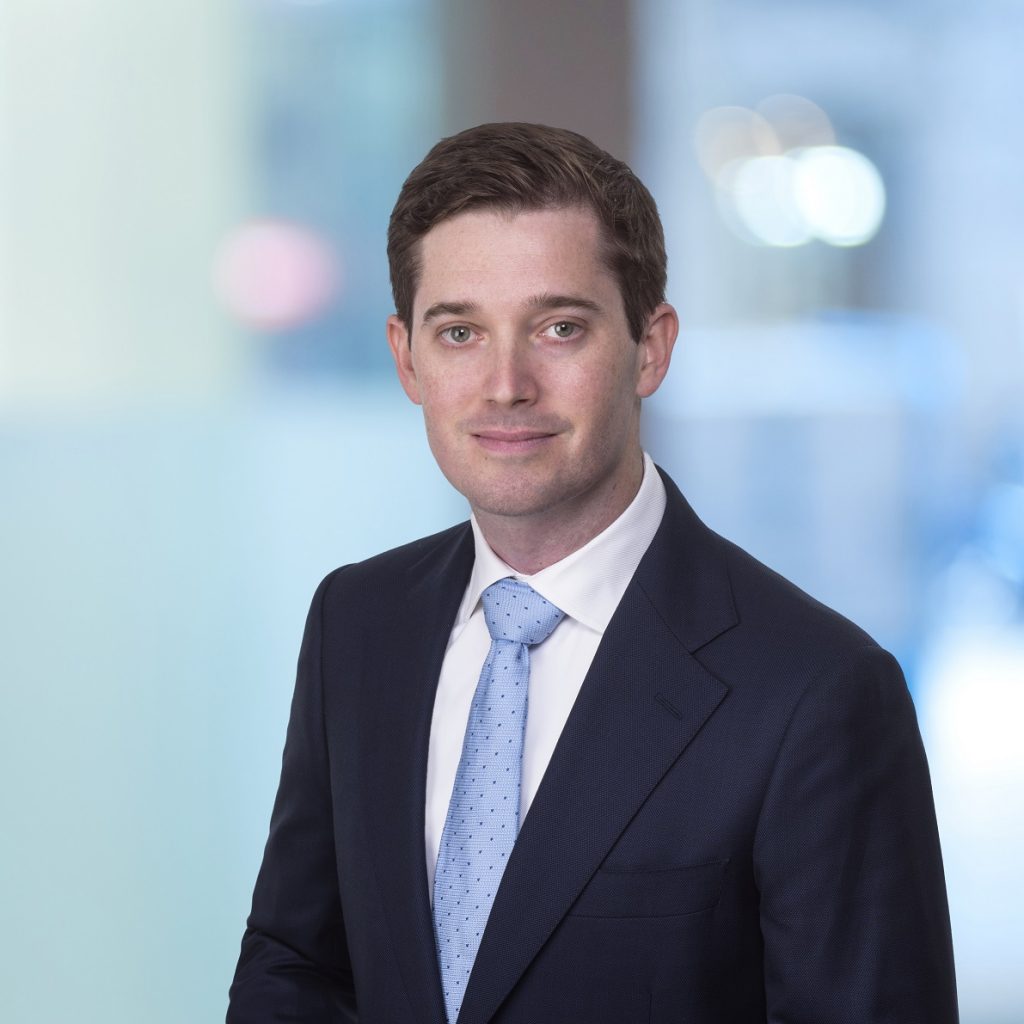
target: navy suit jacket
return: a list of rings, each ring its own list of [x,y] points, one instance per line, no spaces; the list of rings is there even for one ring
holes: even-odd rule
[[[696,1024],[951,1024],[957,1015],[948,915],[928,771],[911,701],[897,662],[862,632],[705,527],[666,477],[669,507],[607,630],[511,854],[475,961],[458,1024],[686,1022]],[[447,641],[474,559],[472,532],[465,524],[330,574],[316,591],[304,636],[279,791],[227,1012],[230,1023],[359,1021],[368,1024],[443,1024],[445,1016],[435,952],[424,852],[425,776],[433,698]]]

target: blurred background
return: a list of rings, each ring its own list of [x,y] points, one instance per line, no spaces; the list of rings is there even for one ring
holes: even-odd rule
[[[391,307],[384,248],[387,217],[403,178],[437,138],[483,120],[540,120],[577,129],[630,162],[656,195],[669,237],[670,295],[685,323],[672,375],[648,408],[646,443],[708,523],[868,629],[905,664],[929,752],[946,861],[964,1024],[1016,1024],[1024,1018],[1020,866],[1024,848],[1024,268],[1024,133],[1020,132],[1024,6],[1013,0],[589,0],[175,0],[0,0],[0,1020],[14,1024],[220,1021],[270,815],[302,623],[314,586],[329,569],[463,519],[467,510],[433,466],[418,417],[393,379],[382,324]]]

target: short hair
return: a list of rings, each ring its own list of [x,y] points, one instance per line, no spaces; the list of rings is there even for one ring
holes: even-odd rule
[[[642,339],[648,317],[664,299],[667,271],[663,229],[653,197],[628,166],[576,132],[531,123],[485,123],[439,141],[406,179],[390,218],[387,248],[392,288],[397,315],[411,330],[412,306],[420,275],[420,239],[441,221],[471,209],[494,208],[513,214],[529,210],[575,207],[590,208],[603,228],[605,263],[617,280],[631,337],[638,342]]]

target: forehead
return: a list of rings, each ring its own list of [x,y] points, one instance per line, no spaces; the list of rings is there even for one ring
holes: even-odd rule
[[[563,294],[601,293],[606,299],[609,288],[617,293],[617,285],[604,260],[601,227],[595,214],[588,208],[574,207],[510,212],[494,209],[469,210],[436,224],[421,240],[419,280],[414,305],[418,311],[436,302],[513,303],[519,298],[544,292]]]

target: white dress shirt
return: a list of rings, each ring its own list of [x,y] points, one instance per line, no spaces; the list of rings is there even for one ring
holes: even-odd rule
[[[430,734],[426,784],[425,835],[428,881],[432,898],[435,867],[473,697],[490,644],[481,599],[484,590],[502,577],[521,579],[566,614],[546,641],[530,649],[530,673],[519,822],[524,820],[608,624],[660,524],[667,503],[664,485],[648,454],[644,453],[644,473],[638,493],[624,512],[602,532],[572,554],[531,576],[517,572],[491,550],[473,516],[475,564],[450,636],[437,687]]]

